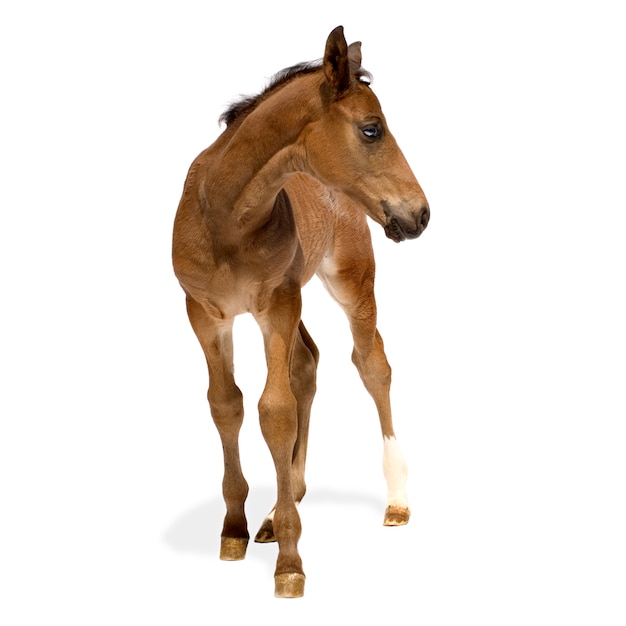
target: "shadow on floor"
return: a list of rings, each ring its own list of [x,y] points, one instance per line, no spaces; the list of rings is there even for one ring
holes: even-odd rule
[[[164,542],[171,548],[180,552],[217,557],[219,552],[220,536],[225,507],[221,494],[181,514],[164,533]],[[332,508],[351,507],[356,508],[365,507],[381,515],[384,509],[384,500],[364,493],[345,492],[329,489],[311,490],[306,495],[302,505],[310,512],[316,507],[328,507]],[[256,487],[251,489],[246,504],[246,512],[250,532],[253,537],[275,501],[275,489],[268,487]],[[247,555],[253,558],[258,557],[272,565],[275,561],[277,552],[276,543],[271,546],[257,544],[261,549],[249,549],[253,546],[252,538]]]

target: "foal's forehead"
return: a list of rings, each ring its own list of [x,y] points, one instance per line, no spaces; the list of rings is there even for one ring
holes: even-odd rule
[[[362,83],[358,83],[347,93],[345,97],[339,100],[337,104],[344,114],[351,116],[362,118],[375,116],[382,117],[382,112],[380,102],[374,93],[368,85]]]

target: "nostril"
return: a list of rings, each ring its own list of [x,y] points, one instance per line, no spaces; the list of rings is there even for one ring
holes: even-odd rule
[[[426,228],[429,222],[430,216],[430,211],[429,207],[426,207],[422,210],[420,218],[420,223],[423,228]]]

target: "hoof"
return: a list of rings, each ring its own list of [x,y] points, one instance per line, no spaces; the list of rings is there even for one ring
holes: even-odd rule
[[[262,543],[268,543],[275,542],[276,540],[273,529],[273,523],[271,519],[267,518],[264,521],[255,538],[255,542]]]
[[[220,555],[220,559],[226,561],[233,561],[244,560],[248,543],[248,539],[238,538],[222,537],[221,540]]]
[[[285,573],[281,574],[275,575],[275,596],[281,598],[296,598],[304,596],[304,588],[305,578],[304,574],[294,573]]]
[[[405,525],[408,523],[410,516],[410,511],[407,507],[392,506],[388,506],[385,513],[384,526],[398,526]]]

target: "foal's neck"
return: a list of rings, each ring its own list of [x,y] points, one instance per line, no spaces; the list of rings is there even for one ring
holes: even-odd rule
[[[244,236],[264,226],[271,217],[277,195],[291,174],[305,169],[303,146],[299,139],[304,128],[315,116],[315,85],[321,80],[314,74],[296,78],[268,97],[232,129],[227,129],[224,134],[233,133],[212,174],[208,187],[210,195],[210,205],[225,213],[224,217]]]

